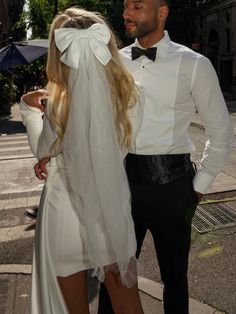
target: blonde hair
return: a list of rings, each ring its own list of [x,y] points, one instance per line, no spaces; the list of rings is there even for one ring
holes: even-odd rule
[[[61,54],[55,45],[54,34],[54,30],[63,27],[69,27],[81,29],[85,29],[96,23],[106,24],[100,14],[73,7],[68,9],[63,13],[57,16],[52,23],[50,31],[49,40],[50,41],[47,65],[47,74],[49,82],[47,87],[51,95],[49,102],[49,107],[48,116],[50,121],[58,136],[57,140],[52,147],[58,144],[62,141],[66,128],[68,118],[70,101],[68,91],[68,80],[70,68],[60,61]],[[124,66],[119,56],[119,55],[114,34],[110,30],[111,36],[108,46],[113,57],[105,67],[106,74],[109,82],[113,105],[114,117],[118,140],[120,145],[127,148],[130,146],[132,130],[131,124],[128,115],[128,109],[135,105],[137,98],[137,94],[133,78]]]

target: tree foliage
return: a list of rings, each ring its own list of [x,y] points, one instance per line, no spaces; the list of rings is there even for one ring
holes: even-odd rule
[[[25,14],[27,18],[28,22],[28,28],[30,28],[32,32],[32,38],[47,38],[49,26],[55,14],[55,9],[60,12],[64,10],[69,7],[77,5],[78,6],[83,7],[89,10],[95,10],[100,12],[106,16],[110,6],[110,1],[92,0],[82,0],[78,1],[66,0],[57,0],[59,1],[51,0],[28,0],[28,10]]]
[[[29,0],[28,3],[28,11],[26,12],[27,16],[28,24],[28,28],[30,28],[32,32],[32,39],[37,38],[47,38],[48,34],[48,27],[53,18],[54,1],[52,0]]]
[[[28,19],[28,28],[30,28],[32,32],[32,39],[37,38],[47,38],[48,34],[49,26],[56,12],[55,11],[61,12],[67,8],[74,6],[78,6],[86,9],[92,11],[97,11],[107,18],[108,22],[117,35],[124,43],[127,39],[125,35],[122,16],[123,8],[123,0],[113,0],[109,1],[105,0],[59,0],[27,0],[28,6],[28,10],[21,19],[23,20]]]

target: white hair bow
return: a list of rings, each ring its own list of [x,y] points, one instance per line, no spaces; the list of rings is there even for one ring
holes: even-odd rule
[[[61,28],[55,30],[55,42],[57,47],[63,54],[60,59],[64,63],[70,67],[76,69],[78,69],[80,61],[85,61],[87,54],[89,56],[88,49],[91,49],[93,53],[100,62],[104,65],[108,63],[112,56],[110,51],[107,45],[108,45],[111,35],[106,25],[100,23],[96,23],[87,29],[67,28]]]

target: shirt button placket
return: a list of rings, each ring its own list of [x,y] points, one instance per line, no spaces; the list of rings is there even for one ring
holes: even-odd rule
[[[145,58],[146,57],[142,56],[141,66],[144,70],[145,66]]]

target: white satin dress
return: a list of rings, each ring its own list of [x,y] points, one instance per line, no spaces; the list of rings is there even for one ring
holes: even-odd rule
[[[80,271],[89,269],[93,269],[96,265],[91,259],[87,250],[88,240],[88,231],[83,223],[81,223],[80,218],[74,209],[70,196],[70,192],[65,177],[65,170],[67,166],[64,162],[63,154],[63,150],[58,152],[57,157],[53,157],[47,167],[48,172],[48,176],[43,189],[40,202],[37,220],[35,238],[35,247],[32,272],[31,311],[32,314],[64,314],[68,313],[57,281],[57,276],[67,276]],[[46,156],[50,156],[50,148],[56,137],[55,133],[50,124],[47,115],[43,115],[39,109],[27,106],[22,100],[20,106],[23,122],[26,127],[30,146],[32,151],[36,158],[40,159]],[[124,254],[128,259],[135,255],[136,245],[133,222],[131,215],[130,204],[125,212],[121,210],[118,214],[123,219],[123,223],[122,227],[119,226],[119,234],[122,238],[124,245]],[[94,226],[94,231],[97,238],[96,247],[98,256],[102,257],[102,261],[105,266],[115,262],[113,257],[109,252],[109,246],[105,238],[103,225],[98,222]],[[141,101],[138,109],[134,107],[130,113],[130,118],[133,125],[133,139],[134,139],[142,123],[142,107],[143,101]],[[106,165],[104,165],[104,171],[106,171]],[[82,209],[84,204],[80,204]]]

